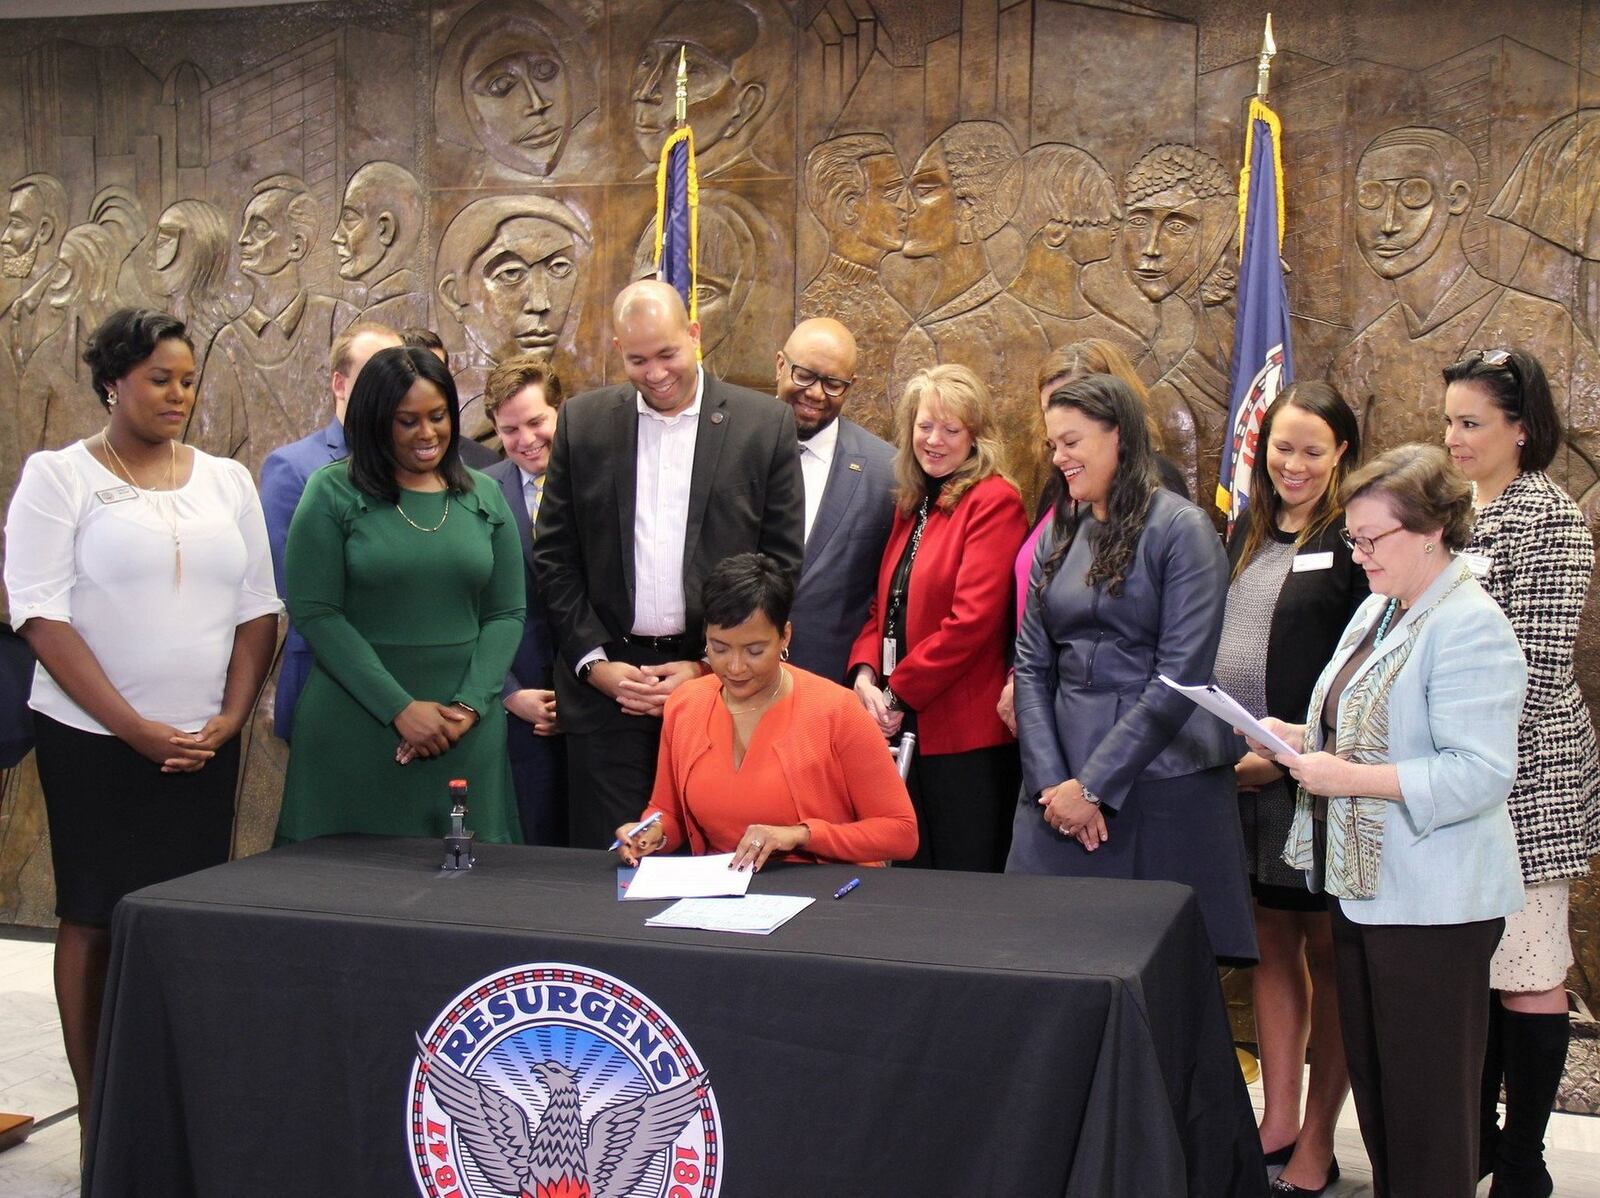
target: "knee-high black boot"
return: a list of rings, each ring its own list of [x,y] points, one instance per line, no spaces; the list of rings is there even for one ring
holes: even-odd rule
[[[1500,1133],[1498,1107],[1503,1071],[1502,1037],[1504,1012],[1498,993],[1492,992],[1490,996],[1489,1019],[1481,1093],[1480,1142],[1478,1178],[1487,1176],[1494,1171]]]
[[[1543,1158],[1544,1136],[1564,1067],[1569,1035],[1569,1021],[1566,1014],[1528,1014],[1504,1011],[1503,1050],[1506,1087],[1506,1120],[1500,1139],[1491,1198],[1548,1198],[1554,1187]]]

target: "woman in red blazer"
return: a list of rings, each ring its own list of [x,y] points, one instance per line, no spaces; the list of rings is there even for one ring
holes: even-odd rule
[[[846,688],[786,664],[794,581],[774,559],[754,553],[726,557],[707,577],[703,590],[708,660],[713,673],[680,686],[667,701],[652,799],[638,820],[616,830],[622,860],[631,865],[650,853],[688,847],[692,854],[734,852],[733,867],[759,869],[770,859],[881,865],[911,856],[916,846],[916,823],[907,793],[879,731]]]
[[[908,784],[918,819],[921,848],[910,864],[936,868],[999,871],[1004,865],[1021,773],[1014,738],[995,710],[1007,676],[1012,623],[1012,564],[1029,528],[1020,495],[1000,471],[1001,448],[990,391],[969,368],[949,363],[921,371],[911,378],[897,408],[897,512],[881,565],[876,596],[851,656],[854,689],[887,738],[912,729],[919,739]]]

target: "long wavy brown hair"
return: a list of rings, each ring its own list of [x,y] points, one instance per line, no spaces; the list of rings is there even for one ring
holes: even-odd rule
[[[1159,484],[1142,402],[1125,380],[1109,374],[1093,374],[1066,384],[1051,393],[1048,406],[1074,408],[1102,426],[1118,432],[1117,462],[1107,502],[1107,519],[1094,531],[1093,556],[1085,581],[1088,586],[1107,581],[1109,596],[1120,596],[1144,526],[1151,495]],[[1043,566],[1036,592],[1042,595],[1063,563],[1075,539],[1080,518],[1079,506],[1064,487],[1055,509],[1054,529],[1055,543]]]

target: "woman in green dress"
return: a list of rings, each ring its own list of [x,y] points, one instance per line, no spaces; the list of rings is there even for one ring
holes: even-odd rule
[[[470,784],[470,826],[484,842],[517,841],[516,809],[507,760],[505,718],[498,696],[521,635],[526,599],[516,527],[496,482],[460,464],[457,392],[445,367],[427,350],[400,346],[375,353],[358,376],[343,424],[351,456],[313,474],[292,520],[286,550],[286,603],[317,661],[299,700],[276,841],[286,843],[339,832],[441,837],[448,829],[449,780],[462,777]]]

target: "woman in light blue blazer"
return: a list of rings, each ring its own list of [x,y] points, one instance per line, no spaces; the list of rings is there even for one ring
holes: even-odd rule
[[[1314,690],[1306,725],[1264,721],[1302,755],[1284,762],[1301,787],[1284,857],[1330,897],[1340,1011],[1352,1086],[1377,1194],[1462,1198],[1476,1187],[1479,1125],[1477,1099],[1487,1027],[1489,963],[1508,916],[1522,905],[1521,877],[1507,801],[1516,772],[1517,729],[1526,682],[1526,665],[1511,625],[1455,553],[1470,542],[1473,514],[1470,485],[1441,447],[1408,445],[1386,453],[1350,476],[1343,489],[1346,540],[1366,574],[1373,594],[1356,612]],[[1280,1184],[1276,1193],[1313,1193]]]

